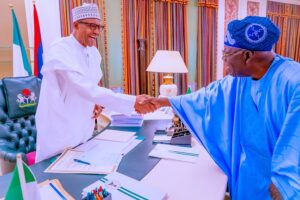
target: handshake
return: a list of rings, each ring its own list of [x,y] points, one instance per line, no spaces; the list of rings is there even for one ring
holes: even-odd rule
[[[136,99],[134,107],[136,112],[140,114],[145,114],[151,112],[153,112],[158,109],[162,107],[169,106],[171,106],[169,101],[168,98],[157,98],[146,95],[140,95],[136,97]]]

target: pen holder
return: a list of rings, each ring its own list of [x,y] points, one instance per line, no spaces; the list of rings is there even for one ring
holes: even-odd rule
[[[81,200],[96,200],[100,198],[96,196],[98,195],[96,194],[94,194],[92,190],[91,192],[87,194],[88,195]],[[104,198],[102,196],[100,199],[105,200],[112,200],[112,194],[106,191],[106,194]]]
[[[181,145],[191,145],[191,135],[189,131],[185,130],[186,131],[181,131],[173,134],[173,135],[170,141],[170,144]]]
[[[107,194],[109,195],[102,199],[105,200],[112,200],[112,196],[111,193],[109,193]]]
[[[190,146],[191,144],[191,136],[190,132],[186,129],[181,129],[183,130],[176,130],[176,132],[173,132],[169,141],[157,141],[153,140],[153,143],[162,143],[175,145],[179,145]],[[155,135],[168,135],[166,131],[164,130],[156,130],[155,133]]]

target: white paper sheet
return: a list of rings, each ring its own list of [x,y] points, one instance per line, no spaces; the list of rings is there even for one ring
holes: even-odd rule
[[[169,120],[171,121],[174,116],[173,112],[169,112],[169,111],[166,107],[165,109],[161,109],[157,110],[154,112],[145,114],[144,116],[143,114],[143,119],[146,120]],[[169,109],[171,109],[170,107]]]
[[[122,142],[127,142],[131,139],[133,138],[136,133],[137,132],[122,131],[116,130],[112,130],[108,129],[106,130],[105,130],[94,138],[95,139],[107,140],[111,141]]]
[[[163,135],[155,135],[153,139],[153,142],[162,143],[170,143],[170,141],[172,137],[173,136],[170,136],[162,134]]]
[[[182,147],[173,145],[161,144],[157,144],[154,148],[149,154],[149,156],[153,157],[157,157],[166,159],[170,159],[175,160],[188,162],[195,163],[199,160],[199,151],[196,149],[195,149],[188,147]]]

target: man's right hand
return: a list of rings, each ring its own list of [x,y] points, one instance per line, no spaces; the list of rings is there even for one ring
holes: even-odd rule
[[[157,109],[158,109],[155,104],[151,103],[150,101],[151,97],[152,99],[153,97],[146,95],[140,95],[136,97],[136,101],[134,107],[137,113],[142,114],[143,114],[155,111]]]
[[[93,110],[93,114],[92,118],[97,119],[100,115],[103,109],[103,107],[99,105],[95,105]]]
[[[157,98],[146,95],[140,95],[136,97],[135,107],[134,105],[136,112],[138,112],[140,114],[144,114],[146,113],[153,112],[161,107],[167,106],[171,106],[168,99],[166,98]]]

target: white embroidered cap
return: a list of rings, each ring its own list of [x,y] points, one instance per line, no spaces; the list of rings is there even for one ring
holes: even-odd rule
[[[75,22],[82,19],[92,18],[99,19],[100,21],[100,17],[98,7],[96,4],[90,4],[84,3],[82,6],[76,7],[72,9],[72,12],[73,22]]]

